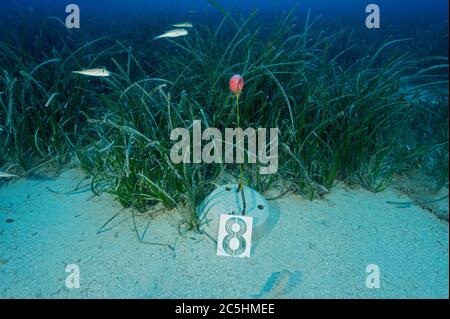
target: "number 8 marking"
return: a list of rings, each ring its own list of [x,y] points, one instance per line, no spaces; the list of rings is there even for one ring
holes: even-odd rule
[[[242,219],[238,218],[231,218],[225,223],[225,228],[228,234],[223,240],[222,246],[225,252],[230,255],[234,256],[238,256],[242,254],[245,250],[247,244],[245,239],[243,236],[247,230],[247,225]]]

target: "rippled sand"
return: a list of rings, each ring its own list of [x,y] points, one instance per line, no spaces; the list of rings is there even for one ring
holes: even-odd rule
[[[301,274],[300,283],[284,291],[283,298],[449,298],[449,224],[419,206],[399,208],[386,201],[411,201],[407,196],[393,189],[376,194],[363,190],[350,190],[343,186],[337,186],[325,200],[307,201],[299,196],[289,195],[274,203],[280,210],[280,217],[270,234],[259,243],[249,259],[216,257],[214,244],[207,238],[192,232],[182,236],[177,232],[181,217],[174,212],[161,215],[151,222],[144,240],[170,244],[172,248],[139,243],[135,233],[131,215],[108,195],[92,199],[89,191],[66,195],[56,194],[48,189],[64,192],[74,189],[83,176],[78,170],[68,170],[55,180],[22,180],[0,187],[0,297],[55,298],[247,298],[258,293],[272,274],[286,269]],[[381,274],[381,289],[367,289],[365,283],[367,274],[365,270],[368,264],[378,264]],[[80,289],[66,289],[67,264],[78,264],[80,271]],[[136,220],[140,232],[145,229],[148,219],[140,218]],[[118,216],[103,228],[104,232],[97,233],[106,222],[118,212]]]

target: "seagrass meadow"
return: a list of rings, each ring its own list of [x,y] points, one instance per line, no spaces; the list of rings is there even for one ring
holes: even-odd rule
[[[69,169],[81,170],[83,174],[70,189],[61,190],[51,185],[42,190],[57,197],[82,193],[94,200],[108,194],[133,218],[144,218],[151,225],[154,218],[174,211],[183,219],[178,232],[183,236],[199,227],[196,209],[205,197],[219,185],[236,182],[241,171],[245,183],[272,201],[299,196],[303,201],[325,203],[338,187],[378,194],[395,187],[408,197],[396,206],[419,206],[438,216],[441,223],[446,223],[448,241],[448,213],[436,212],[430,203],[448,201],[449,150],[448,63],[448,18],[432,23],[418,19],[408,25],[408,17],[386,17],[380,29],[368,29],[365,25],[366,12],[356,16],[321,14],[320,10],[306,8],[301,4],[273,12],[256,7],[243,10],[213,0],[200,4],[209,10],[172,10],[161,7],[136,12],[131,10],[120,11],[82,10],[80,29],[67,29],[65,23],[66,13],[41,6],[23,6],[0,13],[0,170],[0,191],[28,181],[54,182]],[[232,74],[240,74],[246,81],[238,100],[240,127],[275,128],[279,130],[277,174],[262,175],[259,170],[261,164],[175,164],[169,156],[174,143],[169,137],[174,128],[192,129],[192,122],[200,120],[204,128],[224,129],[237,127],[236,100],[227,85]],[[188,35],[175,38],[153,39],[181,20],[193,22]],[[71,71],[105,67],[111,76],[99,77],[80,76]],[[0,192],[0,210],[14,209],[7,205],[7,197]],[[443,189],[444,193],[434,197],[426,193]],[[106,215],[114,219],[114,211]]]
[[[282,191],[290,190],[312,198],[328,194],[337,180],[363,186],[373,191],[383,190],[395,175],[420,167],[436,177],[441,186],[448,182],[448,58],[439,46],[448,38],[445,29],[419,34],[397,38],[388,34],[391,30],[375,31],[353,27],[336,19],[329,21],[309,13],[299,22],[296,8],[271,20],[256,10],[244,17],[237,12],[228,13],[214,2],[222,13],[196,16],[196,24],[188,37],[155,42],[150,35],[157,34],[174,19],[163,14],[150,18],[129,16],[119,25],[106,20],[93,22],[80,29],[66,29],[62,19],[24,12],[14,22],[13,32],[3,18],[0,47],[1,86],[0,101],[0,164],[2,170],[23,177],[31,176],[43,168],[62,169],[70,163],[77,163],[92,176],[92,190],[94,194],[110,192],[125,206],[144,213],[160,202],[167,208],[187,207],[190,220],[194,209],[222,175],[236,176],[236,165],[173,165],[168,156],[173,143],[169,138],[174,127],[189,127],[194,120],[201,120],[204,126],[222,128],[236,126],[233,101],[227,88],[227,81],[232,74],[241,73],[247,81],[241,100],[242,127],[276,127],[280,129],[279,168],[277,175],[260,176],[255,165],[246,166],[245,180],[260,192],[281,183]],[[102,65],[112,72],[112,76],[104,79],[81,78],[70,71]]]

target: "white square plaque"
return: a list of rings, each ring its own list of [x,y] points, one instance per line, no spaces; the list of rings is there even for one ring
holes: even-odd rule
[[[227,214],[221,214],[220,219],[217,246],[217,256],[238,257],[250,257],[251,249],[253,218],[246,216],[231,215]]]

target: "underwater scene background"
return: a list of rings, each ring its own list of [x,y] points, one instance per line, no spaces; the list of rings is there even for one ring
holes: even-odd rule
[[[281,269],[273,269],[276,259],[290,267],[289,278],[276,297],[448,297],[448,123],[448,0],[437,0],[245,1],[224,0],[108,1],[73,0],[80,8],[80,28],[66,28],[67,1],[3,1],[0,6],[0,217],[0,287],[0,297],[142,297],[147,298],[204,297],[272,297],[259,291],[270,274],[287,274]],[[240,178],[278,207],[280,216],[269,244],[259,243],[254,259],[255,274],[243,273],[227,285],[212,275],[215,266],[232,274],[238,264],[223,261],[208,249],[198,231],[200,224],[197,207],[218,185],[235,182]],[[271,175],[260,175],[260,164],[175,164],[169,157],[174,142],[169,137],[174,128],[191,128],[193,121],[200,120],[204,126],[222,129],[235,127],[238,109],[241,127],[279,128],[278,171]],[[44,268],[20,271],[26,249],[52,251],[54,240],[74,228],[64,219],[46,213],[47,205],[58,205],[55,210],[98,212],[102,220],[88,219],[78,226],[86,233],[102,236],[102,248],[119,239],[115,227],[128,233],[126,243],[96,256],[96,249],[87,256],[40,261]],[[117,257],[117,272],[123,274],[123,267],[139,267],[114,283],[124,291],[112,291],[99,278],[91,280],[92,285],[73,294],[70,289],[57,287],[64,281],[64,267],[71,260],[110,260],[110,253]],[[356,275],[349,269],[365,267],[354,260],[354,254],[371,260],[363,251],[362,237],[377,237],[385,244],[373,243],[370,250],[381,256],[392,275],[391,286],[378,296],[364,287],[364,273]],[[347,265],[336,285],[314,289],[326,281],[317,272],[324,264],[329,261]],[[199,279],[204,290],[196,290],[178,267],[183,264],[197,272],[210,273],[208,280]],[[237,105],[227,83],[233,74],[241,74],[246,83]],[[373,2],[380,7],[380,28],[368,28],[366,6]],[[47,266],[59,274],[45,283],[26,285]],[[154,39],[179,23],[186,25],[187,35]],[[283,247],[284,258],[275,254],[285,240],[301,235],[308,240]],[[72,71],[107,69],[108,76],[81,76]],[[411,262],[421,269],[396,281]],[[167,281],[144,273],[149,262],[155,274],[168,273]],[[19,210],[36,212],[20,226]],[[136,255],[125,261],[115,255],[136,249]],[[40,244],[31,244],[44,228],[45,238]],[[395,255],[405,256],[404,264],[396,269]],[[145,241],[148,229],[153,229],[156,240]],[[197,264],[199,257],[209,261],[207,252],[218,260]],[[333,218],[350,219],[346,227]],[[353,238],[338,233],[347,227]],[[367,225],[382,227],[373,234]],[[151,259],[144,249],[153,249]],[[304,256],[296,247],[313,255]],[[139,276],[147,278],[143,287]],[[321,213],[333,211],[330,218]],[[72,248],[80,254],[85,248]],[[101,198],[112,199],[104,205]],[[302,216],[305,211],[318,213]],[[58,252],[69,251],[64,245]]]

